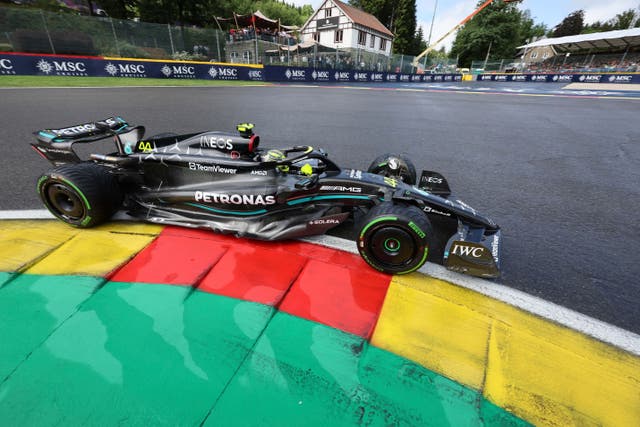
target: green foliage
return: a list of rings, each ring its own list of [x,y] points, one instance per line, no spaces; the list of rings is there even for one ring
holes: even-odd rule
[[[424,34],[422,26],[419,26],[415,36],[416,49],[417,53],[414,55],[417,55],[423,51],[427,48],[427,44],[424,38]]]
[[[99,0],[99,3],[102,9],[104,9],[110,17],[118,19],[128,19],[133,18],[137,16],[137,8],[138,0]]]
[[[524,44],[531,35],[539,33],[544,27],[534,25],[529,13],[520,11],[515,3],[495,2],[486,8],[460,29],[453,44],[451,54],[459,58],[458,62],[460,67],[469,67],[472,61],[481,58],[485,58],[491,45],[490,57],[495,58],[511,58],[516,54],[518,46]]]
[[[118,52],[121,57],[130,58],[137,58],[146,59],[150,57],[144,50],[138,47],[125,42],[118,42],[118,49],[114,52],[115,51],[110,52],[115,56]]]
[[[205,56],[197,54],[193,54],[185,51],[180,51],[175,53],[170,57],[174,60],[185,61],[208,61],[208,58]]]
[[[531,42],[535,39],[541,38],[543,36],[548,32],[546,25],[542,23],[536,24],[532,18],[529,10],[526,10],[520,13],[522,14],[521,27],[522,37],[524,42]]]
[[[35,8],[39,9],[53,12],[66,13],[71,13],[71,10],[65,7],[62,7],[60,3],[56,0],[37,0],[34,4]]]
[[[416,4],[415,0],[399,0],[396,4],[393,23],[393,31],[395,34],[393,49],[394,53],[401,53],[407,55],[413,55],[418,54],[417,50],[418,46],[415,39],[416,33]]]
[[[424,43],[422,34],[418,34],[416,26],[416,0],[351,0],[350,4],[375,16],[378,20],[395,34],[393,45],[393,53],[409,55],[416,55],[421,52],[421,47]]]
[[[637,12],[633,9],[630,9],[618,14],[613,18],[604,22],[597,21],[591,24],[585,25],[585,26],[582,32],[583,34],[617,30],[628,29],[632,24],[636,18]],[[640,18],[635,22],[634,27],[640,27]]]
[[[394,25],[393,20],[398,2],[397,1],[383,0],[351,0],[349,3],[353,6],[374,15],[380,22],[388,28],[393,31],[392,29]]]
[[[563,21],[554,28],[552,35],[554,37],[560,37],[581,34],[584,28],[584,10],[579,10],[573,12],[563,19]]]
[[[232,18],[234,12],[241,15],[249,14],[259,10],[272,19],[280,19],[282,24],[302,26],[313,12],[313,8],[309,4],[300,7],[277,0],[261,0],[257,1],[247,0],[229,0],[225,1],[211,0],[106,0],[110,2],[132,2],[135,6],[141,20],[145,22],[163,23],[206,26],[212,27],[216,26],[214,17]],[[127,12],[134,8],[126,7]]]

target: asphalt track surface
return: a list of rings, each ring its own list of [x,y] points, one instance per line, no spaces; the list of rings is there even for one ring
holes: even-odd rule
[[[235,123],[248,120],[256,123],[264,147],[308,144],[325,148],[333,159],[344,166],[365,169],[376,155],[390,151],[409,154],[418,168],[437,170],[446,176],[455,194],[474,208],[496,220],[504,230],[502,283],[631,331],[640,334],[640,306],[638,249],[640,241],[640,147],[637,121],[640,116],[640,99],[633,93],[613,91],[609,93],[552,93],[563,89],[558,85],[527,85],[521,93],[515,84],[483,84],[464,89],[428,85],[364,86],[296,86],[176,88],[0,89],[1,122],[0,141],[3,147],[0,202],[0,210],[42,208],[34,189],[38,176],[50,166],[28,148],[34,130],[50,127],[61,127],[120,114],[131,123],[146,125],[148,135],[170,131],[179,133],[210,129],[231,131]],[[341,229],[338,234],[349,235],[349,230]]]

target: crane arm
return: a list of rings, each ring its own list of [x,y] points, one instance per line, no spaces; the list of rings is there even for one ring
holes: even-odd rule
[[[420,59],[429,53],[442,41],[469,21],[477,14],[496,0],[486,0],[486,1],[454,27],[445,34],[421,53],[415,57],[412,63],[413,67],[418,67]],[[506,2],[512,1],[514,0],[503,0]]]

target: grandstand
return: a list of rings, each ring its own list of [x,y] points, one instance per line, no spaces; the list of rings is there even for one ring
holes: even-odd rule
[[[521,70],[528,72],[640,72],[640,28],[632,28],[625,30],[619,30],[554,38],[542,39],[519,47],[523,53],[518,62],[522,63]]]

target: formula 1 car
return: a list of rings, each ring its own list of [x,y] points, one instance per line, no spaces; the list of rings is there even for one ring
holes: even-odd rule
[[[256,239],[275,240],[322,234],[360,213],[361,220],[357,230],[357,247],[364,260],[375,269],[388,273],[401,274],[413,272],[424,264],[432,244],[433,232],[430,218],[439,217],[456,222],[457,230],[448,240],[444,249],[443,264],[450,270],[493,279],[499,275],[501,239],[500,228],[491,220],[452,196],[446,179],[437,172],[423,171],[419,180],[409,159],[401,155],[385,154],[374,160],[366,172],[355,169],[342,169],[331,160],[323,150],[304,145],[278,149],[260,149],[260,137],[254,133],[252,124],[239,124],[235,133],[209,131],[178,135],[162,134],[144,139],[144,126],[131,126],[121,117],[112,117],[104,120],[58,129],[47,129],[35,132],[37,142],[31,144],[37,152],[56,167],[40,177],[36,188],[44,204],[54,216],[75,227],[91,227],[108,220],[117,210],[125,208],[130,216],[149,222],[207,229]],[[81,160],[73,146],[110,138],[116,143],[104,154],[91,154],[87,160]],[[103,148],[104,144],[94,144],[91,148]]]

